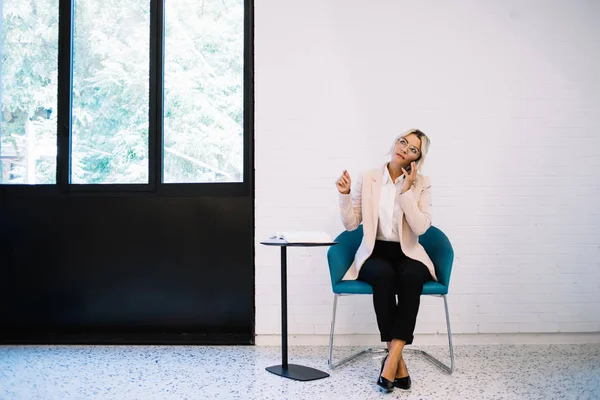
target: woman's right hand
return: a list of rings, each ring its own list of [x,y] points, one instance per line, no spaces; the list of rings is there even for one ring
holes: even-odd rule
[[[341,194],[349,194],[351,189],[351,180],[350,176],[347,171],[348,170],[344,170],[341,176],[336,182],[336,186],[338,190]]]

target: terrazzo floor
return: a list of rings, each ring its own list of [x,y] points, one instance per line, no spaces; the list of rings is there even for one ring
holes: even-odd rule
[[[378,399],[391,398],[416,399],[600,399],[600,344],[583,345],[485,345],[455,347],[456,371],[448,376],[414,352],[405,355],[414,386],[408,391],[397,390],[387,395],[378,393],[375,383],[382,355],[368,354],[331,372],[326,364],[327,347],[289,347],[289,363],[305,365],[332,373],[329,378],[306,382],[293,381],[268,373],[265,367],[281,363],[280,347],[254,346],[0,346],[0,400],[71,399],[305,399]],[[442,346],[419,346],[436,356],[445,354]],[[353,349],[346,347],[338,349],[342,356]]]

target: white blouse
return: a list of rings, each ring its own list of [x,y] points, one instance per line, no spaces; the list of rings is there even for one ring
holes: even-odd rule
[[[385,167],[383,175],[382,186],[379,205],[379,215],[376,239],[386,241],[400,242],[398,217],[401,208],[398,196],[401,192],[405,177],[401,174],[393,183],[387,167]]]

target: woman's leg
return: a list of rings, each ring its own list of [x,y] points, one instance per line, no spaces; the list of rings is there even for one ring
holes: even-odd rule
[[[408,344],[413,343],[413,334],[420,304],[420,300],[423,286],[427,281],[431,280],[431,276],[426,266],[420,262],[409,258],[405,258],[398,263],[395,276],[396,292],[398,295],[398,303],[395,311],[391,334],[393,338],[402,340]]]
[[[405,343],[405,341],[398,339],[393,339],[391,342],[391,348],[386,360],[381,376],[392,382],[397,375],[398,366],[400,363],[402,357],[402,353]]]
[[[403,342],[402,348],[397,363],[395,377],[400,378],[408,376],[408,371],[402,356],[402,350],[405,344],[410,344],[413,342],[415,325],[420,304],[420,300],[423,286],[427,281],[431,280],[431,276],[426,266],[420,262],[409,258],[406,258],[398,263],[395,277],[396,281],[396,288],[398,296],[398,302],[391,333],[393,337]]]
[[[401,354],[397,367],[395,378],[403,378],[409,376],[409,375],[406,364],[403,358],[403,355]]]
[[[394,269],[390,261],[379,258],[369,258],[362,266],[359,273],[358,279],[369,283],[373,289],[373,302],[378,326],[380,333],[381,341],[388,342],[392,340],[390,333],[393,325],[396,306],[395,284],[394,275]]]

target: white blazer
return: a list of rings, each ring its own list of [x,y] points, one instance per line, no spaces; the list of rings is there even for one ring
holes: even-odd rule
[[[356,185],[350,194],[340,194],[340,208],[342,221],[345,228],[350,231],[357,229],[362,222],[364,235],[361,243],[356,253],[353,263],[341,280],[356,280],[362,266],[372,253],[375,245],[379,215],[379,204],[384,170],[387,166],[387,162],[383,168],[369,170],[360,176]],[[418,243],[418,236],[426,232],[431,225],[431,185],[428,177],[417,174],[417,178],[409,190],[398,196],[400,204],[400,212],[398,216],[400,243],[401,249],[408,257],[422,262],[428,269],[433,279],[437,281],[433,263],[422,246]]]

